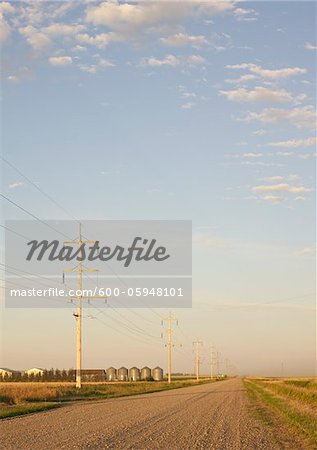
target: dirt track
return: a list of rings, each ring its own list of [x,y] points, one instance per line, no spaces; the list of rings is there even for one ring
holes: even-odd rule
[[[200,449],[235,450],[254,450],[258,449],[273,450],[281,448],[276,442],[272,434],[250,414],[247,396],[240,378],[221,382],[156,393],[67,406],[60,409],[2,421],[0,425],[1,448],[14,450],[77,449],[164,449],[186,450]],[[283,448],[298,449],[290,444]]]

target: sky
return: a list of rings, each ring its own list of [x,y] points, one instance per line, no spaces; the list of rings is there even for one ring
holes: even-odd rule
[[[0,2],[2,78],[1,92],[2,156],[22,173],[2,161],[2,192],[10,199],[44,220],[69,219],[70,215],[83,220],[180,219],[193,220],[193,307],[171,311],[180,320],[175,330],[174,371],[193,371],[193,340],[203,340],[202,372],[209,372],[209,353],[211,343],[245,375],[280,375],[282,362],[285,375],[313,375],[315,363],[316,220],[315,215],[316,31],[314,2],[197,2],[142,2],[138,3],[96,2],[38,2]],[[116,311],[89,308],[84,319],[84,367],[161,365],[166,369],[166,350],[161,335],[161,320],[169,311],[145,309]],[[67,368],[75,365],[75,322],[69,309],[7,309],[2,294],[1,366],[22,369],[35,366]],[[2,219],[27,219],[26,214],[7,201],[2,202]],[[34,184],[61,205],[62,209],[35,188]],[[3,232],[0,239],[2,262],[4,257]]]

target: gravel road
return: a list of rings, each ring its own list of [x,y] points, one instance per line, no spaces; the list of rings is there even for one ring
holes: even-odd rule
[[[240,379],[233,379],[216,383],[201,385],[163,392],[71,405],[59,409],[17,418],[0,421],[1,450],[90,449],[154,449],[182,450],[205,449],[230,450],[255,450],[260,449],[271,450],[280,449],[270,431],[250,413],[247,395]],[[283,448],[296,448],[291,445]]]

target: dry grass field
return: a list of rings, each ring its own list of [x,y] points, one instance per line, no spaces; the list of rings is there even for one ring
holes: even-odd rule
[[[101,382],[89,383],[84,383],[81,390],[76,389],[75,383],[71,382],[0,382],[0,418],[29,413],[59,406],[65,402],[85,400],[92,400],[110,398],[147,393],[190,386],[198,384],[194,379],[188,380],[177,380],[169,384],[165,381],[159,382],[113,382],[105,383]],[[202,379],[199,384],[211,381]]]
[[[256,414],[268,426],[277,429],[286,425],[290,430],[298,434],[311,445],[311,448],[317,448],[317,378],[246,378],[244,382]]]

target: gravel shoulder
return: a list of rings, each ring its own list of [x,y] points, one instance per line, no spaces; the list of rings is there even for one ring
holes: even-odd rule
[[[4,450],[89,449],[167,449],[183,450],[187,449],[248,450],[273,450],[281,448],[274,437],[273,432],[251,413],[248,398],[241,379],[233,379],[220,382],[143,395],[139,395],[82,404],[75,404],[37,414],[4,420],[0,422],[1,447]],[[300,449],[290,438],[283,448]]]

